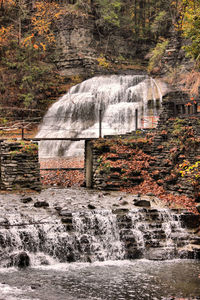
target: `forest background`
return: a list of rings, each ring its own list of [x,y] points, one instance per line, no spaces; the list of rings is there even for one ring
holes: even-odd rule
[[[42,0],[0,0],[0,105],[1,125],[5,125],[12,119],[28,118],[32,120],[40,120],[50,105],[69,89],[73,85],[97,73],[112,73],[120,69],[137,69],[162,77],[169,82],[175,84],[179,83],[181,89],[186,89],[191,93],[197,93],[200,82],[200,2],[196,0],[178,0],[174,1],[164,0]],[[108,41],[110,36],[117,33],[134,44],[145,46],[144,57],[133,51],[133,55],[116,54],[97,47],[93,61],[93,69],[82,74],[77,73],[72,76],[64,76],[57,62],[58,32],[68,15],[82,19],[91,19],[94,25],[93,32],[101,47],[101,40]],[[171,66],[163,71],[163,58],[166,54],[167,49],[170,56],[169,45],[173,36],[181,42],[181,50],[184,54],[183,65]]]

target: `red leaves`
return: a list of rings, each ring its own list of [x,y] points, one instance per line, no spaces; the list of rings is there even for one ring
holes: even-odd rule
[[[164,136],[168,134],[169,133],[165,130],[162,130],[161,133],[162,136]]]
[[[138,186],[127,188],[123,188],[120,190],[135,194],[140,193],[144,195],[150,192],[152,193],[160,199],[164,201],[169,207],[174,208],[172,207],[179,208],[184,208],[196,214],[197,214],[197,211],[195,207],[195,200],[183,195],[181,196],[174,195],[166,192],[163,187],[158,185],[156,182],[151,179],[148,173],[146,173],[145,180]]]
[[[83,184],[84,180],[84,172],[78,171],[53,170],[43,171],[41,169],[41,181],[43,185],[52,186],[60,186],[64,187],[79,186]],[[75,159],[71,160],[70,160],[63,158],[59,158],[57,159],[53,159],[43,160],[40,162],[41,168],[83,168],[84,164],[82,160]]]
[[[134,141],[128,141],[132,144],[126,144],[126,141],[122,141],[114,140],[111,149],[114,153],[108,153],[102,154],[101,159],[102,157],[101,165],[109,163],[110,168],[121,168],[121,181],[117,182],[118,186],[121,186],[121,190],[127,192],[138,194],[136,193],[146,194],[150,192],[165,202],[169,207],[184,208],[195,213],[197,213],[195,206],[195,200],[183,195],[176,196],[167,192],[166,191],[163,186],[164,184],[164,180],[160,178],[157,182],[150,176],[152,175],[158,175],[160,171],[158,170],[154,170],[151,175],[149,172],[151,163],[157,159],[146,154],[140,149],[136,148],[138,147],[133,148]],[[165,181],[171,181],[175,180],[179,174],[179,170],[174,167],[173,169],[165,179]],[[129,179],[133,178],[134,171],[137,175],[137,176],[144,179],[142,182],[136,185],[128,184]],[[110,172],[106,184],[115,184],[111,180],[113,175],[111,174],[120,175],[117,171],[117,174]],[[176,145],[170,149],[170,153],[173,154],[177,153],[178,149]],[[172,163],[170,159],[165,159],[164,164],[171,165]],[[112,160],[113,156],[116,159]],[[124,180],[124,186],[122,185]]]

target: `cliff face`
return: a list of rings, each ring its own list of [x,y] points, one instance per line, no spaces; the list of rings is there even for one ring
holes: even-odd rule
[[[169,37],[169,42],[161,59],[160,63],[160,67],[157,67],[157,70],[155,70],[154,75],[163,76],[170,74],[174,70],[178,70],[176,71],[180,73],[183,72],[183,73],[189,71],[193,68],[194,64],[194,62],[186,56],[186,54],[183,48],[187,43],[188,41],[184,40],[181,35],[181,32],[175,31],[172,27],[171,30]],[[175,83],[178,84],[178,82]]]
[[[122,30],[116,30],[111,33],[100,33],[97,28],[93,16],[80,16],[69,14],[64,17],[60,23],[60,25],[56,32],[57,40],[56,57],[55,62],[61,74],[68,77],[79,75],[86,77],[99,73],[104,73],[111,72],[115,66],[119,64],[129,66],[134,65],[136,59],[139,64],[144,65],[144,57],[152,44],[150,42],[144,43],[141,41],[136,41],[132,38],[130,33]]]
[[[92,19],[88,19],[83,17],[79,17],[71,15],[65,16],[60,24],[61,25],[57,32],[57,41],[56,58],[55,63],[56,63],[61,74],[66,76],[83,75],[89,70],[90,72],[94,69],[95,63],[95,43],[93,35],[94,29],[94,23]]]

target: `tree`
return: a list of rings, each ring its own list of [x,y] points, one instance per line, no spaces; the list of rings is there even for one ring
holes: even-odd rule
[[[182,13],[182,20],[183,18],[182,25],[183,37],[189,40],[188,44],[184,47],[189,57],[193,58],[195,61],[197,65],[197,67],[200,67],[200,2],[197,0],[192,0],[194,1],[188,0],[182,0],[182,8],[183,6]]]
[[[193,188],[194,186],[195,199],[200,199],[200,161],[197,161],[193,164],[192,164],[185,160],[179,167],[180,169],[180,173],[182,177],[186,178],[187,181],[192,184]]]
[[[108,28],[112,26],[117,27],[121,26],[120,25],[120,14],[121,6],[122,4],[120,0],[110,0],[112,1],[106,0],[95,0],[95,7],[97,15],[97,25],[101,27]]]
[[[55,43],[54,27],[56,22],[60,17],[63,12],[63,7],[54,1],[14,0],[5,1],[1,0],[0,5],[1,9],[0,16],[0,52],[1,56],[0,61],[0,83],[1,104],[6,103],[7,106],[12,105],[20,107],[35,108],[39,104],[43,106],[45,98],[56,76],[55,71],[52,64],[50,66],[48,57],[50,53],[49,51]]]

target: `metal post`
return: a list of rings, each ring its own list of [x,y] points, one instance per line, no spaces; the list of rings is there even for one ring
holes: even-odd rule
[[[99,138],[103,137],[102,136],[102,110],[100,107],[99,112]]]
[[[22,132],[20,133],[22,133],[22,137],[21,137],[23,141],[24,139],[24,127],[22,126],[21,130],[22,128]]]
[[[197,104],[198,103],[194,104],[194,114],[197,114],[197,108],[198,108]]]
[[[138,109],[136,109],[135,112],[135,132],[138,128]]]

